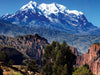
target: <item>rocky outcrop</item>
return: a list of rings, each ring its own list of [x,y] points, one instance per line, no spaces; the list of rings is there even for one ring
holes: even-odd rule
[[[73,47],[70,46],[70,48],[75,55],[78,56],[79,55],[78,52],[77,48]]]
[[[88,53],[85,53],[85,54],[81,56],[77,56],[77,58],[76,65],[80,66],[85,64],[86,62],[88,64],[90,69],[91,69],[92,73],[97,74],[95,75],[100,75],[100,44],[96,43],[92,45],[91,44],[89,51],[88,49]]]
[[[22,53],[32,58],[40,61],[42,58],[44,51],[45,46],[48,44],[49,44],[47,40],[45,38],[41,37],[37,34],[33,35],[28,35],[22,36],[18,36],[14,38],[4,37],[6,36],[0,36],[0,44],[14,47],[15,48]]]

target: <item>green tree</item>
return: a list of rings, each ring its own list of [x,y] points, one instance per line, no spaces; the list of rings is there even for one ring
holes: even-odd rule
[[[47,45],[45,49],[45,52],[43,58],[43,63],[42,74],[45,75],[72,75],[73,67],[73,66],[75,62],[76,57],[72,52],[69,47],[64,40],[62,44],[61,44],[58,42],[53,41],[51,45]],[[49,62],[49,66],[48,64]]]
[[[66,63],[64,66],[63,75],[68,75],[69,73],[68,72],[68,68]]]
[[[53,74],[51,75],[57,75],[57,66],[54,62],[53,69]]]
[[[50,63],[48,63],[45,65],[44,66],[42,69],[42,75],[52,75],[52,64]]]

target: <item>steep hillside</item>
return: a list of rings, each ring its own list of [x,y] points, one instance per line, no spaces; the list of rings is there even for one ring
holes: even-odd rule
[[[18,64],[16,65],[21,64],[23,64],[23,61],[28,58],[23,54],[14,48],[7,46],[1,45],[0,48],[0,61],[6,62],[8,64]]]

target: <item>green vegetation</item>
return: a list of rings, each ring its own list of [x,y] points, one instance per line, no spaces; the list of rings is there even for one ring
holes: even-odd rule
[[[93,75],[90,70],[88,65],[86,64],[81,67],[78,67],[73,73],[73,75]]]
[[[72,75],[73,70],[73,66],[75,62],[76,57],[72,52],[69,47],[66,43],[64,40],[62,44],[59,44],[59,42],[52,42],[52,44],[51,45],[47,45],[45,49],[45,51],[43,59],[43,66],[42,71],[41,71],[43,75]]]
[[[27,65],[29,71],[35,72],[33,73],[36,74],[34,73],[39,71],[38,70],[38,65],[36,61],[35,60],[31,60]]]

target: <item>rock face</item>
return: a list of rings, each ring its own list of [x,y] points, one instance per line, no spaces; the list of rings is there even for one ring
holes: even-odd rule
[[[41,37],[37,34],[33,35],[32,37],[32,35],[18,36],[14,38],[4,37],[6,36],[0,36],[0,44],[14,47],[15,48],[21,52],[22,53],[32,58],[40,61],[43,55],[45,46],[48,44],[49,44],[45,38]]]
[[[80,66],[85,64],[86,62],[88,64],[90,69],[91,69],[92,73],[97,74],[95,75],[100,75],[100,44],[96,43],[92,45],[91,44],[89,51],[88,49],[88,53],[85,53],[85,54],[81,56],[77,56],[77,58],[76,65]]]

